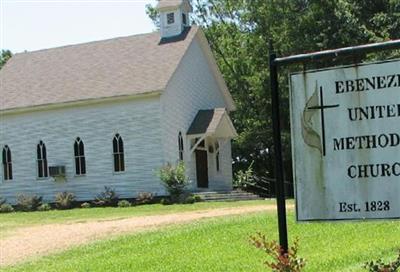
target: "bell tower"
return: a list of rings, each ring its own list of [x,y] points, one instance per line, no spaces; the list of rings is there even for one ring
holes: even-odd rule
[[[161,38],[167,38],[177,36],[183,32],[186,27],[190,26],[190,22],[189,15],[192,10],[192,6],[188,0],[160,0],[157,7],[159,12],[160,20],[160,24]]]

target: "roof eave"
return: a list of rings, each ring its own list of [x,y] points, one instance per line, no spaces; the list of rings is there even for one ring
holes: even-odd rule
[[[98,104],[113,102],[117,102],[122,100],[126,101],[127,100],[140,99],[149,98],[153,97],[160,96],[163,90],[159,90],[155,91],[151,91],[143,93],[130,95],[121,95],[117,96],[105,97],[86,99],[56,103],[38,105],[21,107],[2,109],[0,109],[0,115],[18,114],[19,113],[32,112],[46,110],[65,108],[69,107],[84,106]]]
[[[223,127],[220,127],[224,119],[227,123],[229,132],[227,134],[227,138],[234,138],[238,136],[237,132],[225,108],[216,108],[212,110],[201,110],[197,113],[190,126],[186,134],[188,137],[192,138],[198,136],[216,136]],[[217,111],[222,111],[223,109],[223,114],[217,114]],[[206,126],[202,125],[202,122],[207,122]],[[213,115],[209,116],[210,112]]]

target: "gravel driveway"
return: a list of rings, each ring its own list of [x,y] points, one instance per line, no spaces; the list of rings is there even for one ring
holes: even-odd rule
[[[71,247],[84,244],[99,239],[112,237],[117,235],[142,231],[173,224],[185,223],[206,218],[243,214],[257,212],[274,210],[276,206],[268,205],[260,205],[256,206],[225,208],[162,215],[144,216],[135,217],[124,219],[100,220],[78,223],[49,224],[18,229],[10,236],[0,241],[0,266],[12,265],[35,257],[65,250]]]

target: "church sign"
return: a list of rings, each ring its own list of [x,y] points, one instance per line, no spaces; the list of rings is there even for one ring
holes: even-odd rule
[[[291,114],[293,163],[296,187],[296,203],[298,221],[323,220],[400,218],[400,59],[384,62],[333,68],[295,73],[290,76],[291,98]]]

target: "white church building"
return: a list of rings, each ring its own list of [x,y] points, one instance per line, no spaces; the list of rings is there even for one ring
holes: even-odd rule
[[[53,201],[56,193],[65,191],[73,192],[80,201],[92,199],[107,186],[114,188],[121,198],[131,198],[142,192],[150,192],[160,196],[167,194],[155,172],[165,164],[176,164],[180,159],[184,162],[191,181],[190,190],[195,191],[226,191],[232,189],[231,139],[237,134],[228,114],[236,108],[203,32],[198,26],[190,26],[189,17],[191,6],[186,0],[169,1],[161,0],[158,7],[160,14],[160,31],[151,33],[42,50],[15,54],[0,71],[0,145],[2,153],[0,196],[13,203],[19,193],[41,195],[47,201]]]

